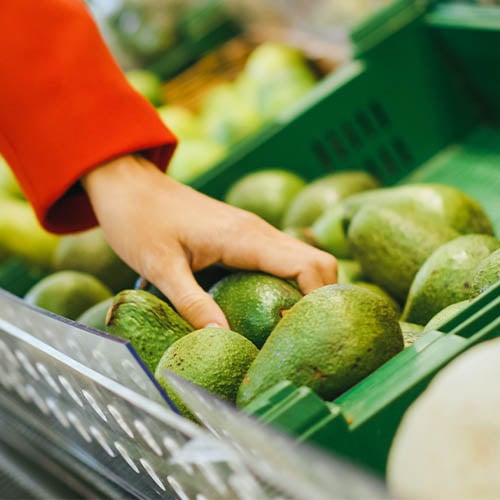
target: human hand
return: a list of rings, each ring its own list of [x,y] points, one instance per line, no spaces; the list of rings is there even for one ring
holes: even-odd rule
[[[303,293],[307,293],[319,287],[336,282],[337,264],[334,257],[281,232],[257,216],[209,197],[171,179],[144,158],[128,155],[111,161],[92,170],[82,178],[82,183],[90,199],[98,220],[112,248],[126,263],[165,294],[183,317],[195,328],[215,325],[228,328],[227,321],[221,309],[194,279],[192,273],[216,263],[239,269],[262,271],[283,278],[296,280]]]

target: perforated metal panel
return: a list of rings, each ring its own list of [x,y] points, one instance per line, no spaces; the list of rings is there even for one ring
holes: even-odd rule
[[[55,446],[60,448],[132,496],[145,499],[166,498],[195,499],[232,499],[355,498],[344,494],[352,488],[352,492],[371,491],[373,499],[378,486],[368,481],[353,469],[347,469],[339,462],[314,454],[268,428],[265,432],[240,414],[225,408],[220,401],[206,393],[193,390],[187,399],[188,404],[198,403],[206,429],[174,413],[166,402],[165,397],[127,343],[34,308],[8,293],[0,291],[0,408],[9,408],[47,443],[47,452]],[[336,471],[350,480],[317,483],[318,477],[325,479],[324,473],[311,475],[313,469]],[[183,392],[190,391],[189,386],[183,386]]]

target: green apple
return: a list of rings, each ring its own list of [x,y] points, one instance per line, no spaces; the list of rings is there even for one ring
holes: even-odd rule
[[[210,139],[220,143],[226,146],[230,146],[259,129],[262,124],[262,120],[254,107],[250,103],[243,100],[236,85],[232,83],[222,83],[212,88],[204,97],[201,108],[200,117],[205,136]]]
[[[227,150],[223,145],[207,139],[189,139],[179,143],[166,173],[180,182],[188,183],[212,167],[225,156]]]
[[[38,265],[46,269],[50,268],[55,250],[60,238],[60,237],[48,232],[41,227],[30,204],[26,201],[17,198],[0,198],[0,254],[18,257],[30,264]]]
[[[243,71],[245,75],[257,81],[267,80],[277,73],[295,67],[301,67],[306,65],[306,59],[301,51],[293,47],[287,45],[274,42],[267,42],[260,45],[252,51],[247,60]]]
[[[316,85],[317,77],[310,68],[304,55],[297,49],[282,44],[272,43],[264,43],[258,47],[250,54],[243,71],[238,78],[236,83],[240,96],[251,103],[250,105],[260,114],[263,120],[269,120],[274,118],[280,113],[296,103]]]
[[[163,104],[162,83],[158,76],[150,71],[142,69],[134,69],[126,72],[125,75],[130,85],[138,92],[151,102],[154,106],[159,106]]]
[[[10,167],[5,160],[0,155],[0,196],[4,196],[17,198],[24,199],[25,197],[23,192],[19,184]]]
[[[161,119],[168,128],[181,140],[197,138],[201,137],[202,132],[198,117],[186,107],[178,105],[164,105],[157,108],[157,110]]]

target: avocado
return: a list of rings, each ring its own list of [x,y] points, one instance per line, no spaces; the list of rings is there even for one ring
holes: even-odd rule
[[[482,261],[479,264],[475,270],[472,279],[472,283],[469,296],[471,298],[475,297],[500,280],[500,249],[495,251]]]
[[[75,271],[60,271],[51,274],[37,282],[33,287],[29,289],[24,298],[26,302],[47,310],[66,318],[74,320],[90,307],[112,296],[111,290],[95,277],[86,273]]]
[[[165,302],[149,292],[142,290],[123,290],[116,295],[106,318],[106,332],[129,341],[148,368],[153,372],[165,350],[177,340],[193,330],[191,326]]]
[[[383,288],[400,303],[404,303],[409,289],[415,275],[421,266],[434,250],[459,234],[456,231],[438,221],[419,216],[412,211],[408,211],[384,208],[373,209],[368,205],[359,210],[350,223],[348,237],[354,257],[360,264],[364,275],[372,282]]]
[[[364,279],[360,264],[357,261],[348,259],[337,259],[337,266],[338,276],[337,281],[339,284],[348,283],[353,283],[357,281],[364,281]]]
[[[270,333],[286,311],[302,298],[302,293],[295,287],[285,280],[264,273],[250,272],[236,272],[222,279],[210,289],[209,293],[225,314],[231,329],[246,337],[259,348],[263,345]]]
[[[362,171],[347,171],[343,172],[338,172],[321,177],[310,183],[299,192],[290,205],[285,213],[283,221],[283,227],[309,227],[329,208],[335,205],[341,200],[354,193],[375,188],[379,185],[378,181],[372,176],[366,172]]]
[[[53,270],[74,270],[88,273],[95,276],[109,287],[115,293],[127,288],[132,287],[137,275],[126,263],[122,261],[112,249],[107,241],[101,228],[97,227],[92,229],[73,234],[66,235],[61,238],[56,248],[53,258]]]
[[[345,259],[352,259],[352,254],[347,237],[347,228],[346,211],[344,205],[341,203],[326,210],[314,223],[310,229],[311,236],[314,246],[330,253],[338,258]],[[368,194],[370,191],[366,191]]]
[[[412,345],[417,339],[423,335],[424,331],[424,327],[418,324],[401,321],[399,322],[404,340],[404,347],[406,348]]]
[[[193,416],[169,385],[164,375],[166,369],[180,376],[225,400],[234,403],[239,386],[250,364],[256,356],[258,351],[254,344],[241,335],[230,330],[219,328],[204,328],[190,333],[179,339],[166,350],[160,360],[155,371],[155,377],[171,398],[183,415],[189,418],[193,418]]]
[[[462,191],[454,187],[442,184],[422,183],[375,189],[365,192],[355,194],[343,200],[341,205],[342,219],[346,228],[354,216],[364,206],[371,205],[372,209],[389,208],[399,209],[418,214],[423,217],[440,221],[444,224],[454,229],[461,234],[486,234],[493,235],[492,225],[487,215],[477,201]]]
[[[500,241],[492,236],[481,234],[467,234],[454,239],[444,244],[434,251],[421,267],[415,277],[411,286],[401,320],[423,324],[427,323],[433,316],[448,305],[468,299],[475,270],[479,263],[500,247]]]
[[[313,239],[309,228],[293,227],[290,226],[282,229],[282,232],[291,236],[312,246],[316,246],[316,242]]]
[[[401,309],[399,305],[396,300],[392,297],[383,289],[379,286],[373,283],[366,282],[361,280],[356,280],[351,283],[363,287],[372,291],[378,294],[388,302],[394,310],[398,317],[401,313]]]
[[[450,186],[438,184],[412,184],[401,186],[366,190],[349,196],[336,205],[326,211],[315,221],[310,230],[313,245],[334,255],[338,258],[352,258],[352,254],[347,237],[348,228],[353,218],[363,207],[369,206],[375,211],[384,208],[394,209],[414,213],[422,218],[426,217],[454,229],[461,234],[476,233],[493,234],[492,226],[490,220],[477,201],[456,188]]]
[[[276,326],[246,373],[238,392],[237,405],[243,407],[264,391],[279,382],[286,380],[297,386],[308,386],[324,399],[331,400],[354,385],[403,349],[403,338],[396,314],[386,300],[370,290],[351,284],[322,286],[305,296],[291,308]]]
[[[106,331],[105,323],[108,312],[113,302],[114,297],[110,297],[100,302],[99,302],[82,313],[76,320],[78,322],[95,329],[103,331]]]
[[[266,169],[245,175],[231,186],[225,196],[225,202],[232,205],[256,214],[277,228],[281,228],[283,216],[291,202],[307,183],[304,179],[295,173],[281,169]]]
[[[37,267],[50,272],[53,255],[61,236],[50,233],[43,228],[38,221],[32,206],[27,201],[13,197],[0,197],[0,256],[6,257],[16,257],[28,265]]]
[[[468,300],[464,300],[459,302],[451,304],[446,307],[438,312],[425,324],[424,329],[425,332],[432,330],[438,330],[446,322],[467,306],[471,302]]]

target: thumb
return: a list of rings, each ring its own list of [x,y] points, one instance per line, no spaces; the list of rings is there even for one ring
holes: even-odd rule
[[[206,291],[204,291],[196,281],[190,268],[186,261],[183,261],[171,266],[166,271],[166,275],[163,281],[158,283],[158,287],[169,299],[182,317],[196,329],[215,326],[230,329],[227,320],[223,312],[218,305]]]

